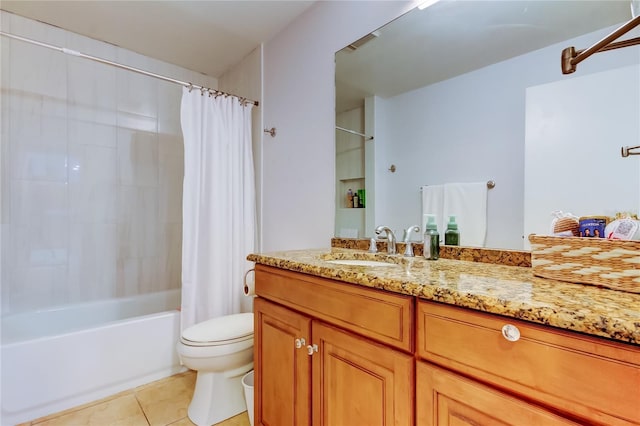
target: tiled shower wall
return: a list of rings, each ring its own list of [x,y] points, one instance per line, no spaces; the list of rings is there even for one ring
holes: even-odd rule
[[[2,315],[85,301],[123,297],[180,287],[183,148],[180,124],[181,86],[106,65],[1,37],[2,147],[2,236]],[[1,11],[2,30],[8,32],[208,87],[217,87],[217,80],[101,42]]]

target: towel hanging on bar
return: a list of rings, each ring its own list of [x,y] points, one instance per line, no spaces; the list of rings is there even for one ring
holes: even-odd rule
[[[488,180],[486,183],[486,185],[488,189],[492,189],[495,188],[496,184],[494,180]],[[423,191],[426,186],[428,186],[429,185],[425,185],[420,187],[420,190]],[[640,147],[633,147],[636,148],[640,148]],[[636,154],[631,154],[631,153],[629,154],[634,155]]]

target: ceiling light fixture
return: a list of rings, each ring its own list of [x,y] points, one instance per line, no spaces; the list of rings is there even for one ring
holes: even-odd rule
[[[426,0],[418,5],[418,9],[421,10],[423,10],[439,1],[437,0]]]

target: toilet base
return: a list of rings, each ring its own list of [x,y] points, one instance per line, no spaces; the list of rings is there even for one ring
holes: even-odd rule
[[[197,372],[196,382],[193,397],[188,409],[188,416],[191,421],[198,426],[210,426],[241,413],[247,410],[242,383],[242,376],[253,368],[253,363],[244,367],[230,372],[218,373],[202,371]]]

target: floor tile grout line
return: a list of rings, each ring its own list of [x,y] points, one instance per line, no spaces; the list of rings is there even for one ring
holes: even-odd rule
[[[133,395],[143,415],[144,416],[148,426],[152,425],[151,424],[151,423],[139,399],[136,391],[133,391]]]

